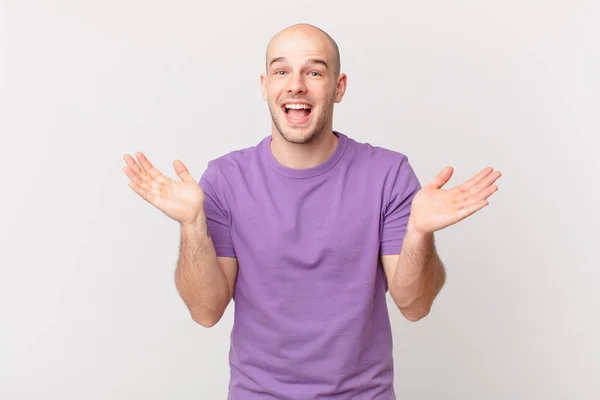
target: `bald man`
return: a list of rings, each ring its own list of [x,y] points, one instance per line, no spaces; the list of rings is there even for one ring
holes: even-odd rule
[[[288,399],[335,399],[394,400],[392,336],[385,295],[388,291],[401,314],[411,322],[426,317],[445,281],[445,269],[434,247],[434,232],[458,222],[488,205],[487,199],[498,189],[494,183],[501,175],[489,166],[456,188],[442,188],[454,173],[451,167],[444,168],[432,181],[422,187],[404,153],[359,142],[332,128],[334,104],[342,101],[348,80],[340,70],[339,48],[330,36],[314,26],[303,24],[289,27],[275,35],[267,47],[265,73],[261,75],[262,92],[272,118],[272,132],[253,147],[235,151],[211,161],[198,182],[179,159],[173,164],[180,181],[173,181],[158,171],[142,153],[124,156],[130,188],[181,225],[181,244],[175,279],[177,288],[194,321],[208,328],[218,323],[232,298],[235,306],[229,361],[231,367],[229,400]]]

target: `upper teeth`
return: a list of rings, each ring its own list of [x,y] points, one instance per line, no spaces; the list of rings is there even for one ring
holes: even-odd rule
[[[285,107],[287,109],[310,109],[311,107],[310,105],[304,104],[286,104]]]

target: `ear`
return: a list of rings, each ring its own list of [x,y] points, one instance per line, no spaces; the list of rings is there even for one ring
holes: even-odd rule
[[[267,78],[265,74],[263,73],[261,73],[260,78],[261,84],[261,88],[263,96],[264,101],[267,101],[268,99],[267,95],[266,82]]]
[[[343,73],[339,75],[337,82],[335,101],[335,103],[339,103],[341,102],[346,90],[347,84],[347,78],[346,74]]]

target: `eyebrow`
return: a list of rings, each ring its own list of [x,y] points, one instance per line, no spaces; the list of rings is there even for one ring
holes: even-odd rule
[[[325,60],[317,58],[311,58],[313,59],[309,59],[307,63],[310,64],[318,64],[322,65],[326,68],[328,69],[328,65]],[[273,64],[277,62],[283,62],[287,61],[285,57],[281,56],[279,57],[273,58],[269,64],[269,68]]]

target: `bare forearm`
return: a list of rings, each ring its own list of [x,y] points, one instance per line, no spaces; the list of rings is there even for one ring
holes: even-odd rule
[[[192,317],[195,321],[204,326],[212,326],[220,319],[231,298],[226,278],[219,264],[214,246],[207,228],[205,216],[201,215],[193,225],[181,225],[181,236],[180,251],[175,276],[176,286],[183,300],[190,311]]]
[[[436,251],[433,234],[422,235],[414,232],[409,228],[406,234],[391,287],[390,291],[395,302],[404,316],[411,321],[419,320],[428,314],[435,298],[445,283],[445,269]]]

